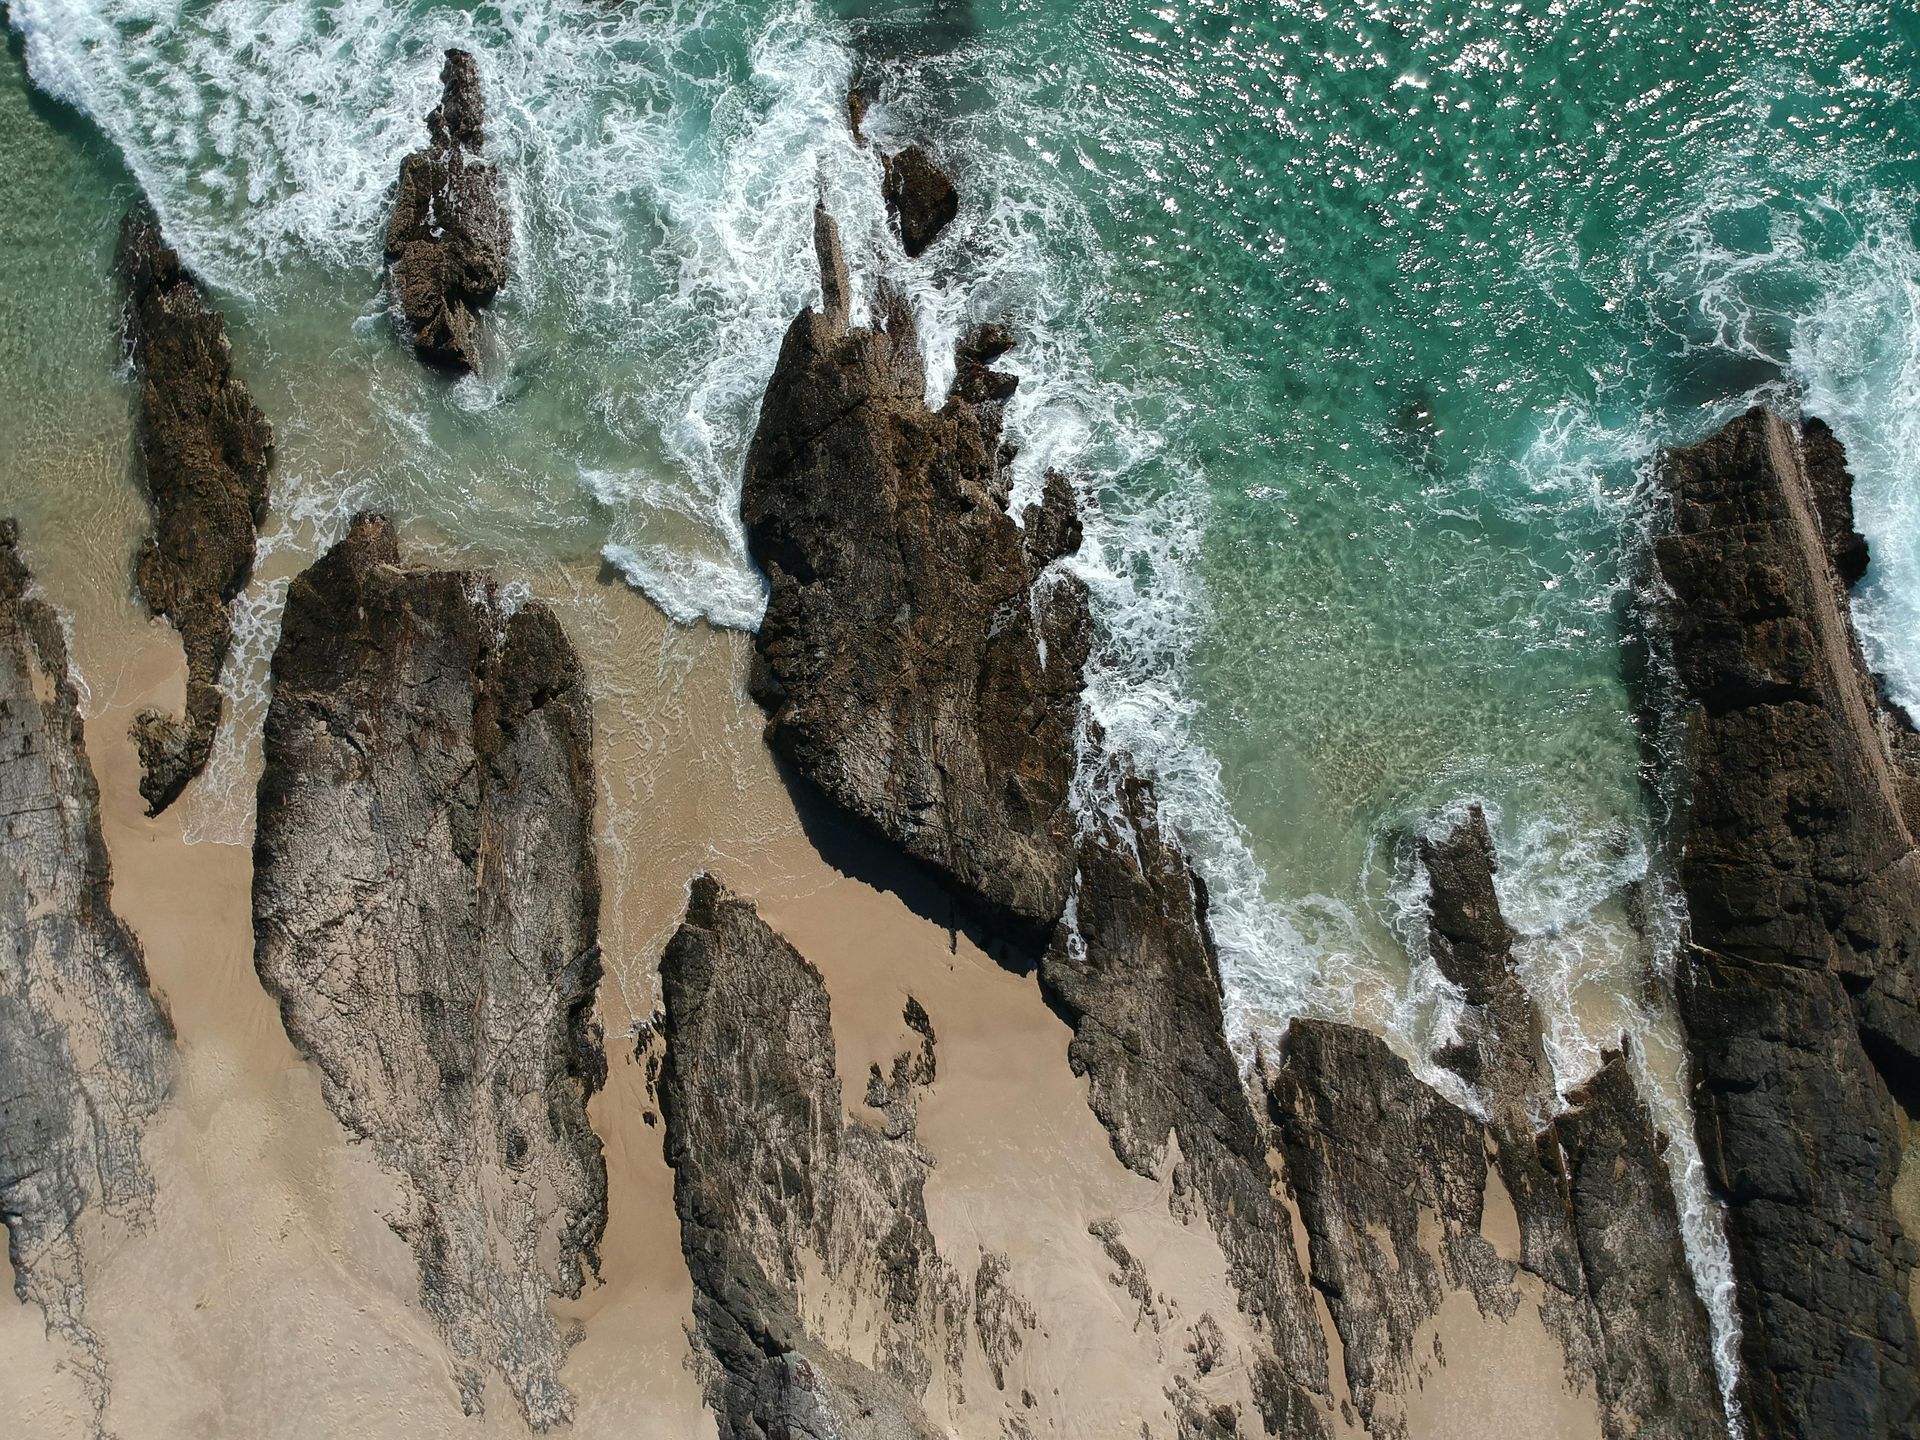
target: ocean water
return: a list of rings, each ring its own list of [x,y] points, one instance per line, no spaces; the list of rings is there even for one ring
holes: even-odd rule
[[[763,601],[737,526],[738,471],[781,332],[815,293],[809,211],[822,194],[843,222],[862,296],[884,266],[921,315],[932,394],[945,388],[952,339],[973,319],[1010,320],[1022,384],[1009,413],[1023,492],[1057,466],[1082,488],[1100,642],[1091,694],[1100,724],[1147,769],[1211,883],[1235,1035],[1250,1050],[1299,1012],[1363,1018],[1423,1057],[1458,1003],[1423,956],[1424,882],[1407,844],[1482,802],[1494,822],[1504,902],[1567,1089],[1626,1031],[1673,1148],[1698,1273],[1730,1343],[1723,1248],[1694,1157],[1666,983],[1677,921],[1621,655],[1649,515],[1648,460],[1760,399],[1825,414],[1849,447],[1874,564],[1855,606],[1864,642],[1896,700],[1920,707],[1920,13],[1892,0],[1722,0],[1682,9],[1623,0],[1374,0],[1363,4],[998,0],[388,4],[375,0],[9,0],[9,54],[0,78],[0,509],[99,504],[101,534],[132,536],[110,255],[117,214],[143,193],[230,319],[239,367],[275,424],[280,451],[261,577],[245,600],[229,684],[241,697],[187,813],[191,833],[212,843],[246,837],[250,756],[284,581],[367,503],[431,529],[452,553],[526,566],[596,555],[678,621],[751,628]],[[379,236],[398,159],[420,142],[447,44],[479,54],[516,226],[515,279],[496,307],[481,373],[449,384],[399,346],[380,291]],[[857,74],[875,102],[867,129],[883,145],[920,139],[949,161],[964,191],[960,219],[924,257],[908,262],[884,226],[875,157],[846,134],[844,94]]]

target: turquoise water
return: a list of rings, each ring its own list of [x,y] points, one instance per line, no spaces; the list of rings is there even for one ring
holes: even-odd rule
[[[143,191],[231,319],[239,366],[277,426],[275,507],[228,681],[240,698],[209,773],[186,800],[191,834],[237,841],[247,827],[247,764],[284,580],[366,503],[436,530],[450,550],[525,566],[597,555],[679,621],[751,627],[763,601],[736,524],[739,466],[782,329],[814,294],[809,211],[823,193],[849,236],[862,295],[883,266],[909,292],[929,341],[929,389],[943,390],[951,339],[973,318],[1013,321],[1019,485],[1058,465],[1083,487],[1101,644],[1091,696],[1100,722],[1149,769],[1210,880],[1236,1029],[1250,1039],[1302,1009],[1367,1018],[1424,1052],[1451,1003],[1418,954],[1423,885],[1401,841],[1480,799],[1495,816],[1504,898],[1569,1084],[1621,1027],[1637,1033],[1695,1218],[1695,1260],[1712,1295],[1715,1243],[1699,1195],[1661,977],[1670,959],[1669,897],[1618,652],[1648,512],[1646,461],[1760,398],[1825,413],[1851,449],[1874,563],[1856,612],[1893,695],[1920,710],[1920,15],[1896,3],[1296,3],[563,3],[559,0],[395,7],[372,0],[12,0],[10,54],[0,78],[0,415],[0,509],[97,506],[107,532],[132,534],[109,259],[117,213]],[[516,268],[479,375],[448,385],[396,345],[380,291],[378,242],[389,185],[435,96],[438,51],[455,42],[479,52],[516,222]],[[857,72],[876,101],[868,131],[885,144],[920,138],[952,162],[966,197],[956,226],[913,263],[885,231],[875,159],[844,132],[844,91]]]

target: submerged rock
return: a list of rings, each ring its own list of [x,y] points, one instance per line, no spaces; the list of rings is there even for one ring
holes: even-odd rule
[[[1741,1405],[1755,1436],[1882,1437],[1920,1432],[1920,1349],[1908,1297],[1916,1252],[1893,1212],[1892,1192],[1920,1075],[1920,865],[1910,824],[1914,787],[1895,717],[1880,707],[1852,630],[1846,584],[1865,569],[1864,545],[1853,530],[1844,459],[1829,430],[1810,422],[1800,435],[1784,419],[1756,408],[1697,445],[1667,453],[1659,470],[1673,513],[1655,556],[1671,595],[1663,610],[1685,727],[1678,830],[1691,936],[1677,993],[1693,1062],[1698,1136],[1709,1179],[1725,1203],[1741,1329]]]
[[[121,227],[120,262],[129,287],[127,329],[138,397],[137,451],[155,528],[139,553],[136,575],[142,597],[153,614],[167,618],[181,636],[187,667],[185,719],[150,711],[139,715],[133,728],[144,774],[139,788],[151,815],[165,810],[207,763],[223,706],[217,683],[231,640],[230,606],[252,575],[257,527],[265,518],[272,429],[232,370],[224,323],[207,305],[149,212],[136,208]]]
[[[501,197],[497,170],[478,159],[485,145],[485,101],[476,60],[465,50],[448,49],[441,72],[442,100],[427,118],[429,145],[405,157],[385,242],[391,291],[418,354],[425,361],[465,372],[476,367],[478,356],[478,310],[490,303],[507,281],[512,224]]]
[[[851,293],[837,229],[823,210],[815,218],[824,301],[799,315],[786,334],[747,459],[741,500],[750,551],[770,582],[750,688],[768,714],[767,741],[834,802],[931,867],[983,913],[1026,938],[1043,938],[1062,911],[1073,869],[1072,824],[1067,805],[1087,639],[1085,587],[1049,564],[1079,541],[1070,486],[1054,476],[1021,527],[1007,511],[1010,481],[1001,440],[1001,407],[1014,382],[990,367],[1012,338],[988,327],[963,344],[953,391],[938,411],[927,408],[919,344],[906,305],[888,293],[878,302],[882,325],[850,327]]]
[[[144,1126],[170,1093],[174,1063],[171,1025],[150,992],[140,942],[110,908],[111,876],[100,822],[98,788],[83,746],[83,728],[61,623],[50,607],[29,594],[31,579],[17,551],[17,527],[0,520],[0,834],[0,1133],[0,1219],[6,1226],[16,1296],[41,1308],[49,1330],[67,1343],[98,1422],[110,1393],[105,1353],[86,1321],[86,1267],[76,1231],[83,1213],[96,1209],[138,1225],[150,1214],[154,1185],[140,1152]]]
[[[422,1300],[456,1356],[463,1404],[479,1407],[483,1366],[499,1371],[537,1428],[569,1419],[572,1401],[558,1379],[567,1346],[546,1307],[550,1294],[578,1296],[606,1222],[606,1171],[585,1103],[605,1074],[598,1029],[589,1019],[600,968],[590,707],[580,666],[554,616],[541,604],[510,605],[483,574],[403,569],[391,523],[363,513],[344,539],[291,586],[273,669],[255,847],[255,964],[295,1044],[319,1067],[328,1105],[400,1180],[405,1205],[392,1222],[418,1258]]]
[[[660,1093],[683,1250],[692,1275],[698,1342],[715,1363],[706,1388],[724,1440],[842,1437],[846,1440],[932,1440],[938,1433],[919,1403],[940,1357],[965,1342],[966,1296],[958,1277],[938,1254],[928,1223],[923,1190],[931,1162],[907,1127],[877,1131],[845,1117],[826,991],[819,972],[762,921],[751,905],[703,874],[693,881],[685,919],[662,955],[666,1046]],[[835,1288],[836,1308],[872,1315],[878,1332],[819,1335],[801,1317],[802,1262]],[[1003,1357],[1018,1345],[1019,1307],[1004,1296],[1005,1276],[983,1274],[978,1324]],[[904,1054],[895,1068],[902,1089],[932,1074],[930,1025],[922,1065]],[[849,1353],[856,1342],[872,1364]]]

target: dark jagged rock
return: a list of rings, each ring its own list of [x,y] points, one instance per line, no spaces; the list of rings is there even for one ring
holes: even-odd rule
[[[478,1407],[484,1366],[500,1372],[537,1428],[568,1419],[572,1401],[558,1378],[567,1347],[546,1307],[549,1294],[578,1295],[606,1222],[606,1173],[585,1101],[605,1076],[598,1029],[589,1018],[600,970],[590,706],[580,665],[552,613],[539,604],[510,605],[483,574],[402,569],[392,525],[382,516],[358,515],[345,539],[291,585],[273,671],[254,855],[255,962],[295,1044],[319,1067],[328,1104],[400,1179],[405,1205],[392,1223],[416,1252],[423,1300],[456,1357],[463,1404]]]
[[[823,281],[823,308],[801,312],[786,335],[748,456],[741,499],[750,550],[769,580],[769,604],[757,640],[751,690],[768,714],[768,742],[832,800],[940,874],[982,912],[1028,938],[1044,937],[1062,910],[1073,868],[1067,793],[1075,765],[1074,736],[1087,642],[1085,588],[1072,576],[1044,570],[1076,536],[1071,488],[1054,476],[1022,529],[1007,512],[1009,481],[1001,441],[1001,404],[1012,383],[989,368],[1009,339],[1002,333],[975,334],[963,348],[954,392],[937,412],[924,404],[922,362],[910,314],[896,296],[881,296],[885,327],[849,328],[850,291],[836,228],[822,210],[816,226]]]
[[[97,785],[84,749],[82,723],[61,623],[50,607],[28,593],[32,581],[17,551],[17,527],[0,520],[0,1101],[0,1219],[7,1228],[15,1294],[42,1309],[49,1330],[66,1341],[98,1422],[109,1396],[105,1353],[85,1319],[86,1269],[75,1229],[84,1211],[95,1208],[139,1225],[150,1212],[154,1187],[140,1150],[145,1124],[169,1094],[173,1072],[172,1029],[149,989],[141,946],[110,908],[111,876],[101,828]]]
[[[138,555],[136,581],[150,611],[169,620],[182,638],[187,666],[185,719],[150,711],[139,715],[133,728],[144,771],[140,789],[151,815],[164,810],[205,766],[223,708],[217,683],[231,640],[230,606],[252,575],[257,527],[265,519],[272,440],[270,427],[233,371],[223,320],[205,306],[196,283],[164,241],[156,221],[143,207],[128,214],[121,232],[120,262],[129,287],[127,330],[138,396],[137,449],[155,527]]]
[[[1563,1172],[1586,1295],[1594,1318],[1598,1351],[1595,1378],[1607,1436],[1644,1440],[1703,1440],[1728,1433],[1712,1357],[1711,1324],[1691,1277],[1670,1178],[1647,1107],[1638,1094],[1625,1055],[1609,1051],[1598,1073],[1567,1096],[1568,1107],[1541,1138],[1542,1162]]]
[[[896,153],[883,156],[883,196],[907,255],[914,258],[923,253],[958,214],[959,196],[950,176],[916,143]]]
[[[1914,1000],[1920,943],[1920,869],[1902,801],[1911,784],[1852,633],[1844,580],[1863,568],[1838,445],[1822,425],[1799,437],[1784,419],[1755,409],[1697,445],[1667,453],[1660,468],[1673,516],[1655,556],[1671,594],[1664,618],[1685,717],[1680,876],[1689,903],[1691,940],[1677,991],[1694,1067],[1697,1128],[1709,1179],[1724,1200],[1742,1329],[1740,1401],[1754,1435],[1846,1439],[1920,1433],[1920,1356],[1908,1295],[1915,1254],[1889,1198],[1901,1157],[1900,1104],[1913,1104],[1920,1047]]]
[[[667,1044],[660,1091],[684,1253],[692,1275],[699,1343],[715,1363],[706,1388],[724,1440],[842,1437],[846,1440],[930,1440],[937,1434],[918,1402],[934,1371],[930,1341],[947,1357],[962,1338],[967,1305],[958,1278],[937,1252],[924,1209],[924,1182],[931,1161],[910,1134],[879,1134],[844,1115],[826,992],[819,973],[743,901],[705,874],[693,881],[687,915],[661,958]],[[800,1313],[801,1256],[812,1256],[843,1297],[863,1293],[876,1303],[879,1334],[859,1337],[874,1353],[873,1365],[848,1355],[845,1340],[811,1334]],[[981,1320],[1001,1331],[1011,1310]]]
[[[449,49],[442,68],[443,100],[428,116],[429,146],[405,157],[385,242],[392,295],[420,358],[461,372],[475,368],[478,357],[478,310],[487,305],[507,282],[512,225],[501,197],[497,170],[478,159],[485,144],[485,102],[477,63],[468,51]]]
[[[1206,917],[1206,893],[1186,858],[1159,826],[1150,787],[1126,775],[1117,784],[1117,815],[1099,822],[1080,849],[1072,926],[1064,925],[1041,962],[1040,979],[1048,997],[1075,1027],[1068,1055],[1074,1071],[1090,1078],[1089,1104],[1109,1131],[1116,1154],[1130,1169],[1155,1177],[1164,1166],[1170,1136],[1177,1139],[1187,1182],[1220,1240],[1240,1302],[1270,1335],[1280,1375],[1265,1399],[1268,1433],[1307,1437],[1325,1433],[1314,1399],[1327,1389],[1327,1356],[1284,1215],[1273,1201],[1267,1151],[1225,1034],[1217,959]]]
[[[1377,1435],[1399,1435],[1394,1416],[1375,1411],[1381,1392],[1399,1389],[1412,1377],[1412,1346],[1417,1330],[1437,1313],[1448,1289],[1469,1289],[1484,1312],[1510,1316],[1517,1301],[1508,1288],[1510,1272],[1479,1233],[1488,1162],[1481,1124],[1420,1081],[1380,1037],[1350,1026],[1296,1019],[1285,1037],[1280,1065],[1267,1078],[1271,1120],[1287,1160],[1287,1177],[1309,1237],[1310,1275],[1325,1296],[1342,1342],[1347,1381],[1363,1422]],[[1423,1243],[1424,1220],[1438,1220],[1437,1244]]]
[[[1424,1084],[1381,1038],[1351,1026],[1296,1019],[1286,1035],[1278,1065],[1264,1072],[1271,1121],[1287,1160],[1287,1178],[1308,1232],[1312,1282],[1326,1296],[1342,1346],[1349,1388],[1370,1434],[1404,1436],[1404,1421],[1378,1402],[1413,1379],[1414,1339],[1452,1289],[1471,1292],[1483,1314],[1509,1318],[1523,1299],[1512,1266],[1499,1258],[1481,1235],[1489,1149],[1511,1165],[1498,1133]],[[1713,1370],[1709,1319],[1692,1285],[1665,1166],[1623,1058],[1615,1054],[1528,1149],[1538,1181],[1511,1195],[1522,1226],[1522,1267],[1545,1282],[1540,1314],[1567,1351],[1570,1377],[1596,1390],[1608,1440],[1712,1440],[1727,1433]],[[1539,1274],[1542,1255],[1557,1262],[1569,1255],[1572,1275]],[[1515,1136],[1504,1143],[1517,1158],[1522,1142]]]

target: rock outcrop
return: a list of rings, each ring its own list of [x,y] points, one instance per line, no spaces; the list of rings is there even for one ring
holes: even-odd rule
[[[883,176],[883,197],[907,255],[914,258],[923,253],[958,214],[959,196],[951,177],[916,143],[898,152],[882,156]]]
[[[167,619],[181,636],[187,665],[185,718],[150,711],[139,715],[133,728],[144,772],[140,789],[152,815],[166,809],[206,764],[223,708],[218,682],[231,640],[230,606],[252,575],[257,527],[265,519],[272,438],[270,427],[233,371],[223,320],[210,310],[150,213],[136,208],[123,223],[119,258],[129,289],[127,332],[137,391],[136,451],[155,526],[138,556],[136,578],[150,612]]]
[[[1846,584],[1865,570],[1864,544],[1854,531],[1844,457],[1829,430],[1811,421],[1800,435],[1781,417],[1754,409],[1698,445],[1667,453],[1659,470],[1673,513],[1655,555],[1670,596],[1662,608],[1684,725],[1685,764],[1679,787],[1680,878],[1689,903],[1690,941],[1677,992],[1694,1065],[1697,1132],[1710,1181],[1725,1203],[1741,1325],[1741,1404],[1753,1435],[1847,1439],[1920,1433],[1920,1353],[1908,1297],[1916,1252],[1891,1209],[1903,1111],[1920,1097],[1920,1032],[1914,1000],[1920,953],[1920,862],[1912,841],[1913,785],[1901,720],[1879,705],[1851,627]]]
[[[422,360],[463,372],[476,368],[479,353],[478,313],[507,283],[512,226],[501,196],[498,170],[479,159],[485,144],[485,100],[476,60],[465,50],[449,49],[442,64],[442,101],[428,116],[429,146],[405,157],[385,241],[391,297]]]
[[[1317,1437],[1325,1430],[1315,1399],[1327,1390],[1327,1356],[1285,1214],[1273,1201],[1267,1148],[1226,1036],[1217,958],[1207,920],[1205,891],[1184,855],[1159,824],[1150,787],[1122,769],[1114,812],[1095,823],[1079,849],[1072,924],[1063,924],[1040,964],[1040,980],[1050,1002],[1075,1028],[1068,1056],[1074,1071],[1089,1078],[1089,1103],[1108,1130],[1116,1154],[1130,1169],[1156,1178],[1164,1168],[1171,1136],[1180,1148],[1182,1179],[1219,1239],[1241,1304],[1264,1330],[1274,1350],[1254,1385],[1268,1434]]]
[[[1531,1292],[1543,1323],[1563,1345],[1570,1379],[1595,1391],[1608,1440],[1709,1440],[1727,1431],[1713,1364],[1711,1326],[1693,1283],[1662,1149],[1623,1054],[1613,1053],[1559,1114],[1534,1006],[1512,968],[1512,934],[1498,906],[1491,836],[1477,807],[1447,838],[1420,846],[1431,884],[1429,951],[1466,999],[1458,1040],[1434,1058],[1461,1073],[1488,1117],[1478,1119],[1428,1087],[1378,1036],[1343,1025],[1297,1019],[1264,1079],[1276,1141],[1287,1156],[1287,1178],[1307,1228],[1313,1282],[1325,1294],[1341,1340],[1350,1391],[1372,1434],[1402,1436],[1405,1422],[1378,1401],[1413,1379],[1413,1339],[1451,1290],[1469,1291],[1484,1314],[1510,1317],[1525,1297],[1516,1269],[1540,1282]],[[1490,1157],[1519,1225],[1519,1266],[1500,1260],[1481,1234]]]
[[[146,1123],[170,1093],[174,1063],[171,1026],[150,992],[140,943],[110,908],[110,871],[100,823],[98,788],[83,746],[83,728],[60,620],[48,606],[32,596],[13,521],[0,521],[0,848],[0,1219],[6,1226],[16,1295],[44,1312],[48,1329],[67,1344],[98,1421],[109,1398],[105,1351],[85,1320],[86,1268],[75,1230],[83,1212],[95,1208],[139,1225],[150,1211],[154,1187],[140,1149]]]
[[[923,1197],[930,1159],[914,1139],[911,1122],[878,1130],[845,1115],[826,991],[818,971],[762,921],[751,905],[703,874],[693,881],[686,917],[661,958],[667,1050],[659,1087],[683,1250],[692,1274],[698,1342],[711,1362],[706,1389],[724,1440],[844,1437],[850,1440],[930,1440],[937,1435],[920,1402],[936,1370],[955,1373],[969,1308],[962,1283],[934,1246]],[[1007,1290],[1003,1264],[990,1274],[984,1266],[976,1281],[982,1342],[1004,1358],[1018,1346],[1024,1316]],[[932,1076],[930,1025],[920,1063],[904,1054],[894,1068],[903,1090]]]
[[[416,1253],[423,1302],[454,1352],[463,1404],[478,1407],[484,1367],[498,1371],[539,1429],[569,1418],[572,1404],[558,1377],[567,1346],[546,1309],[549,1294],[578,1295],[606,1221],[605,1169],[584,1105],[605,1074],[598,1032],[590,1017],[600,966],[590,707],[579,663],[552,613],[534,602],[513,607],[483,574],[403,569],[390,522],[363,513],[340,543],[291,585],[273,671],[255,846],[256,965],[295,1043],[319,1068],[328,1105],[399,1179],[406,1204],[392,1223]]]
[[[954,389],[938,411],[926,406],[921,355],[911,316],[897,296],[881,294],[882,325],[850,327],[850,286],[836,226],[823,210],[815,218],[824,303],[797,316],[785,337],[746,462],[742,504],[750,551],[770,583],[750,687],[768,715],[768,743],[835,803],[932,868],[984,915],[1030,941],[1044,938],[1064,907],[1074,862],[1067,794],[1075,766],[1074,736],[1087,642],[1085,587],[1049,564],[1079,543],[1071,488],[1056,476],[1019,525],[1008,512],[1010,479],[1001,438],[1001,408],[1015,381],[990,367],[1012,337],[985,326],[962,343]]]

